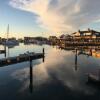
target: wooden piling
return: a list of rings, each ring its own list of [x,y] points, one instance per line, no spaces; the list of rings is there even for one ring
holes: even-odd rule
[[[45,60],[45,49],[43,47],[43,63]]]

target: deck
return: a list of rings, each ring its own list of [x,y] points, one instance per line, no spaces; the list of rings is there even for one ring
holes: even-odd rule
[[[27,53],[21,54],[17,56],[13,57],[6,58],[0,59],[0,67],[6,66],[9,65],[23,62],[28,61],[36,60],[37,59],[44,58],[44,53],[39,53],[29,52]]]

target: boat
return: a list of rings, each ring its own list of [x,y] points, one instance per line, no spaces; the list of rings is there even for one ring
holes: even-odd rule
[[[6,41],[2,43],[2,44],[10,47],[19,45],[19,42],[16,40],[6,40]]]
[[[9,39],[9,25],[8,23],[7,32],[7,38],[5,42],[2,42],[2,44],[8,46],[6,47],[11,47],[19,45],[19,42],[15,39]]]
[[[99,72],[95,74],[92,73],[88,74],[88,79],[87,83],[88,85],[92,85],[100,88],[100,69]]]

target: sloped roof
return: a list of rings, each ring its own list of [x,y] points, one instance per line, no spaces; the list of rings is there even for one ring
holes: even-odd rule
[[[93,30],[81,31],[79,29],[79,33],[82,34],[91,32],[91,35],[95,35],[100,36],[100,32]],[[78,32],[75,32],[71,34],[73,34],[73,35],[77,33]]]

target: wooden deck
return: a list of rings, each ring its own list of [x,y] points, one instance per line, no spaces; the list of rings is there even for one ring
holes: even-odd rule
[[[0,50],[0,54],[6,53],[6,51],[4,50]]]
[[[6,66],[9,65],[23,62],[27,61],[31,61],[37,59],[44,58],[44,53],[39,53],[30,52],[22,54],[21,54],[17,56],[13,57],[6,58],[0,59],[0,67]]]

